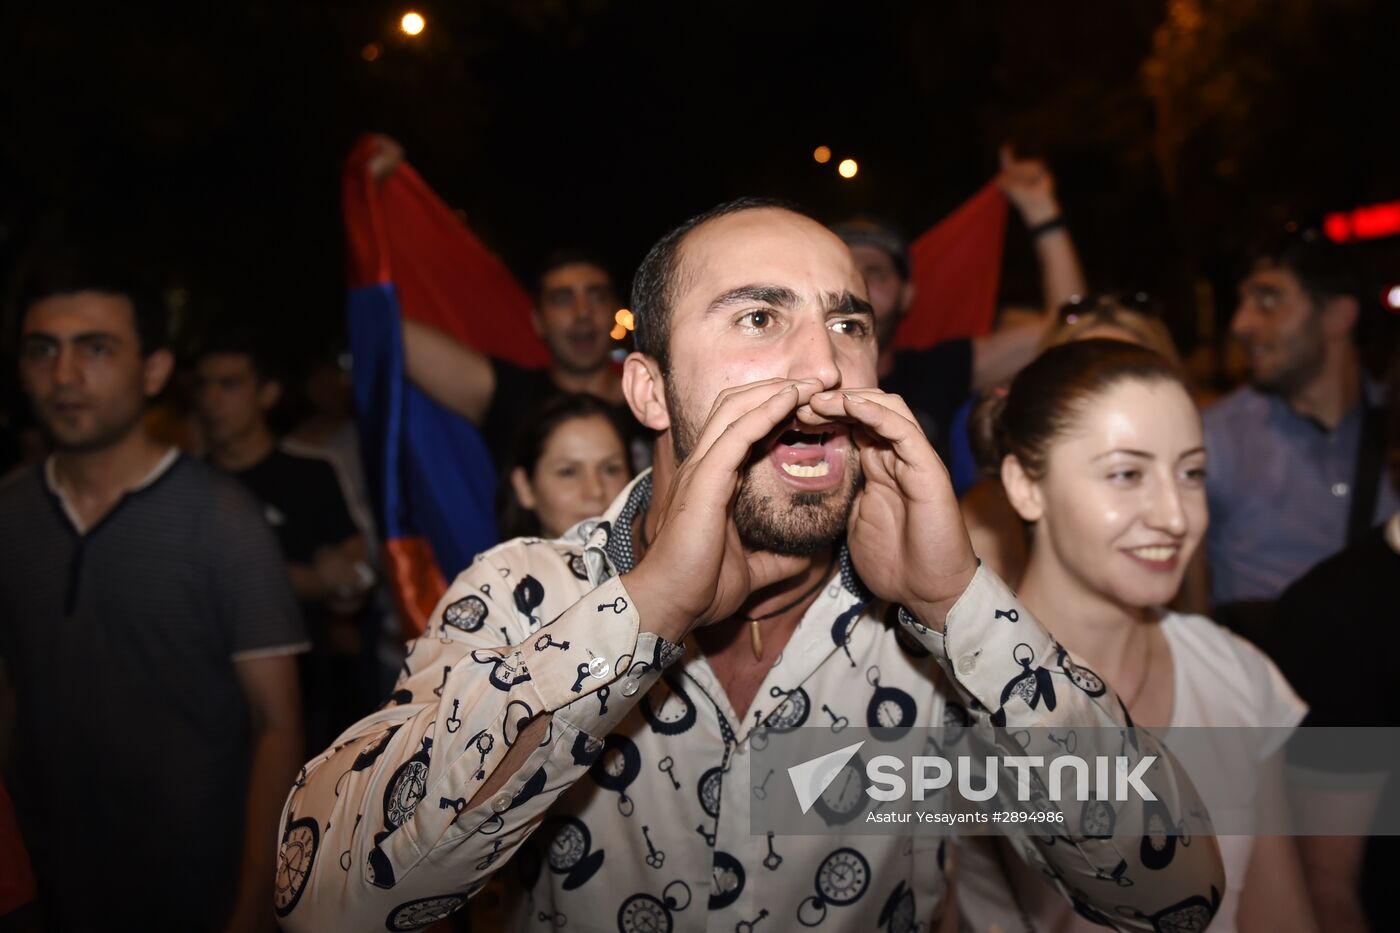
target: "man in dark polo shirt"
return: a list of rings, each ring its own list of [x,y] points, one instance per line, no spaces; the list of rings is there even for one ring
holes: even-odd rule
[[[19,474],[0,493],[0,655],[17,714],[6,774],[37,876],[45,930],[271,930],[272,854],[284,788],[297,774],[302,749],[295,657],[306,641],[275,540],[248,494],[218,472],[154,441],[142,425],[147,402],[161,391],[172,369],[160,299],[127,282],[126,268],[68,258],[35,271],[17,306],[20,377],[56,452],[39,468]]]
[[[223,332],[207,341],[196,363],[196,409],[205,438],[210,463],[238,480],[256,498],[277,537],[313,648],[301,657],[305,738],[309,754],[330,744],[340,731],[372,710],[382,698],[373,677],[374,622],[360,612],[376,577],[369,565],[366,542],[353,520],[336,470],[327,459],[289,451],[279,444],[268,417],[281,398],[281,382],[248,333]]]

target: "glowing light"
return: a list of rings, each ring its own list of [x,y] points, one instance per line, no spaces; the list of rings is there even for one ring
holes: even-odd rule
[[[857,174],[859,169],[857,161],[849,158],[841,161],[838,166],[838,172],[841,177],[848,179],[854,178]]]
[[[615,341],[621,341],[629,331],[620,323],[614,326],[609,333],[610,337]]]
[[[635,322],[632,312],[626,308],[619,309],[615,316],[615,323],[630,331],[635,329]]]
[[[1377,239],[1400,235],[1400,200],[1355,208],[1351,211],[1331,213],[1325,216],[1323,228],[1328,237],[1335,242],[1343,243],[1358,240]]]
[[[813,153],[813,160],[820,164],[825,164],[829,162],[832,156],[832,150],[828,147],[823,145],[817,147]]]
[[[1385,301],[1386,305],[1390,310],[1400,312],[1400,283],[1390,287],[1386,292]]]
[[[367,62],[374,62],[381,56],[382,49],[378,42],[371,42],[364,46],[361,51],[362,58]]]
[[[422,33],[426,24],[425,18],[416,11],[409,11],[404,14],[400,21],[400,27],[403,32],[410,36],[416,36]]]

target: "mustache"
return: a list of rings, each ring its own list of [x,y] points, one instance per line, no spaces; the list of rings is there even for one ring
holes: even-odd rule
[[[62,390],[53,392],[41,399],[43,403],[49,405],[80,404],[87,404],[92,400],[85,393],[81,393],[70,390]]]

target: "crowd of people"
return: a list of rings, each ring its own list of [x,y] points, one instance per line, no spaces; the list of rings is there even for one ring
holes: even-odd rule
[[[409,930],[442,924],[485,929],[1076,930],[1104,924],[1126,929],[1358,932],[1384,928],[1390,846],[1365,836],[1220,835],[1149,858],[1142,814],[1117,805],[1103,833],[1016,839],[861,835],[786,841],[753,805],[749,750],[759,737],[822,717],[866,723],[869,687],[899,696],[899,726],[1145,727],[1138,758],[1176,730],[1207,726],[1270,729],[1246,782],[1261,811],[1284,806],[1287,734],[1299,725],[1384,726],[1393,571],[1400,568],[1400,367],[1368,373],[1358,346],[1359,321],[1380,312],[1348,249],[1303,232],[1261,245],[1242,281],[1229,332],[1246,352],[1249,380],[1203,409],[1158,306],[1141,293],[1091,293],[1045,164],[1004,152],[998,183],[1023,222],[1041,272],[1040,306],[1007,310],[989,335],[897,350],[893,337],[914,299],[909,244],[896,226],[865,216],[824,224],[790,205],[753,198],[723,204],[668,231],[641,261],[631,291],[636,347],[620,367],[611,356],[618,289],[605,265],[583,249],[551,252],[531,284],[532,324],[553,362],[528,371],[405,317],[404,372],[422,392],[479,430],[497,470],[500,544],[460,570],[419,639],[400,645],[340,359],[323,356],[293,380],[257,336],[235,328],[210,332],[178,374],[165,304],[132,269],[76,249],[38,257],[17,291],[11,333],[21,382],[44,441],[0,486],[0,637],[3,776],[15,814],[5,880],[17,888],[31,864],[34,890],[0,921],[17,929]],[[1151,784],[1171,815],[1213,802],[1170,755]],[[1013,685],[1032,672],[1083,673],[1048,702]],[[842,860],[864,879],[843,898],[824,891],[822,875]],[[1351,794],[1353,810],[1375,811],[1389,790],[1382,781]],[[389,178],[403,154],[387,140],[368,171]],[[307,401],[295,426],[277,418],[291,392]],[[189,407],[156,409],[176,381]]]

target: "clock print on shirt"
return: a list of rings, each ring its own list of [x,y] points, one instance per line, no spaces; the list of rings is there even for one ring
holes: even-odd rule
[[[682,881],[672,881],[663,891],[661,899],[646,893],[634,894],[623,902],[618,911],[618,928],[621,933],[669,933],[674,927],[673,913],[685,910],[691,904],[692,894],[689,886]]]
[[[422,929],[446,918],[466,904],[467,896],[453,894],[440,896],[422,898],[402,904],[391,911],[386,920],[385,925],[390,931],[410,931]]]
[[[910,694],[899,688],[881,686],[879,666],[871,666],[867,671],[866,681],[875,688],[867,709],[868,726],[876,731],[874,737],[881,740],[892,741],[903,737],[915,721],[917,710],[915,701]]]
[[[708,906],[710,910],[723,909],[736,901],[742,892],[745,884],[745,872],[740,862],[732,855],[723,851],[716,851],[713,857],[711,890]]]
[[[1152,915],[1148,915],[1132,907],[1121,906],[1116,909],[1120,916],[1149,922],[1153,930],[1162,933],[1199,933],[1206,930],[1219,907],[1222,894],[1212,885],[1210,900],[1197,894]]]
[[[871,880],[869,863],[863,855],[854,848],[844,847],[831,852],[823,861],[816,872],[815,885],[816,893],[802,901],[797,910],[797,918],[803,926],[813,927],[825,922],[829,906],[846,906],[860,899],[867,890]]]
[[[591,834],[588,828],[581,820],[571,816],[549,818],[540,832],[549,842],[547,861],[552,873],[565,876],[561,887],[565,890],[573,890],[584,884],[596,874],[604,862],[604,850],[591,851]]]
[[[319,828],[314,818],[302,818],[294,822],[289,820],[279,849],[275,886],[275,912],[280,917],[285,917],[294,909],[302,894],[313,865],[319,841]]]
[[[1091,697],[1102,696],[1106,691],[1106,686],[1100,677],[1094,672],[1088,668],[1077,664],[1070,659],[1067,652],[1063,647],[1059,647],[1057,655],[1057,661],[1061,669],[1072,683]]]
[[[484,624],[489,614],[489,610],[484,600],[474,594],[470,594],[448,605],[442,615],[442,624],[470,633],[479,630]]]
[[[602,753],[590,768],[590,774],[597,785],[606,790],[616,791],[619,795],[618,810],[625,817],[630,817],[636,808],[634,802],[625,791],[637,778],[641,771],[641,756],[635,742],[617,732],[605,738]]]
[[[864,810],[869,803],[865,782],[866,764],[858,753],[851,759],[813,803],[812,808],[821,815],[827,825],[839,825],[848,823]]]
[[[656,733],[664,735],[676,735],[686,732],[694,726],[697,720],[696,707],[681,685],[677,676],[667,672],[655,687],[644,696],[639,705],[643,716]]]

